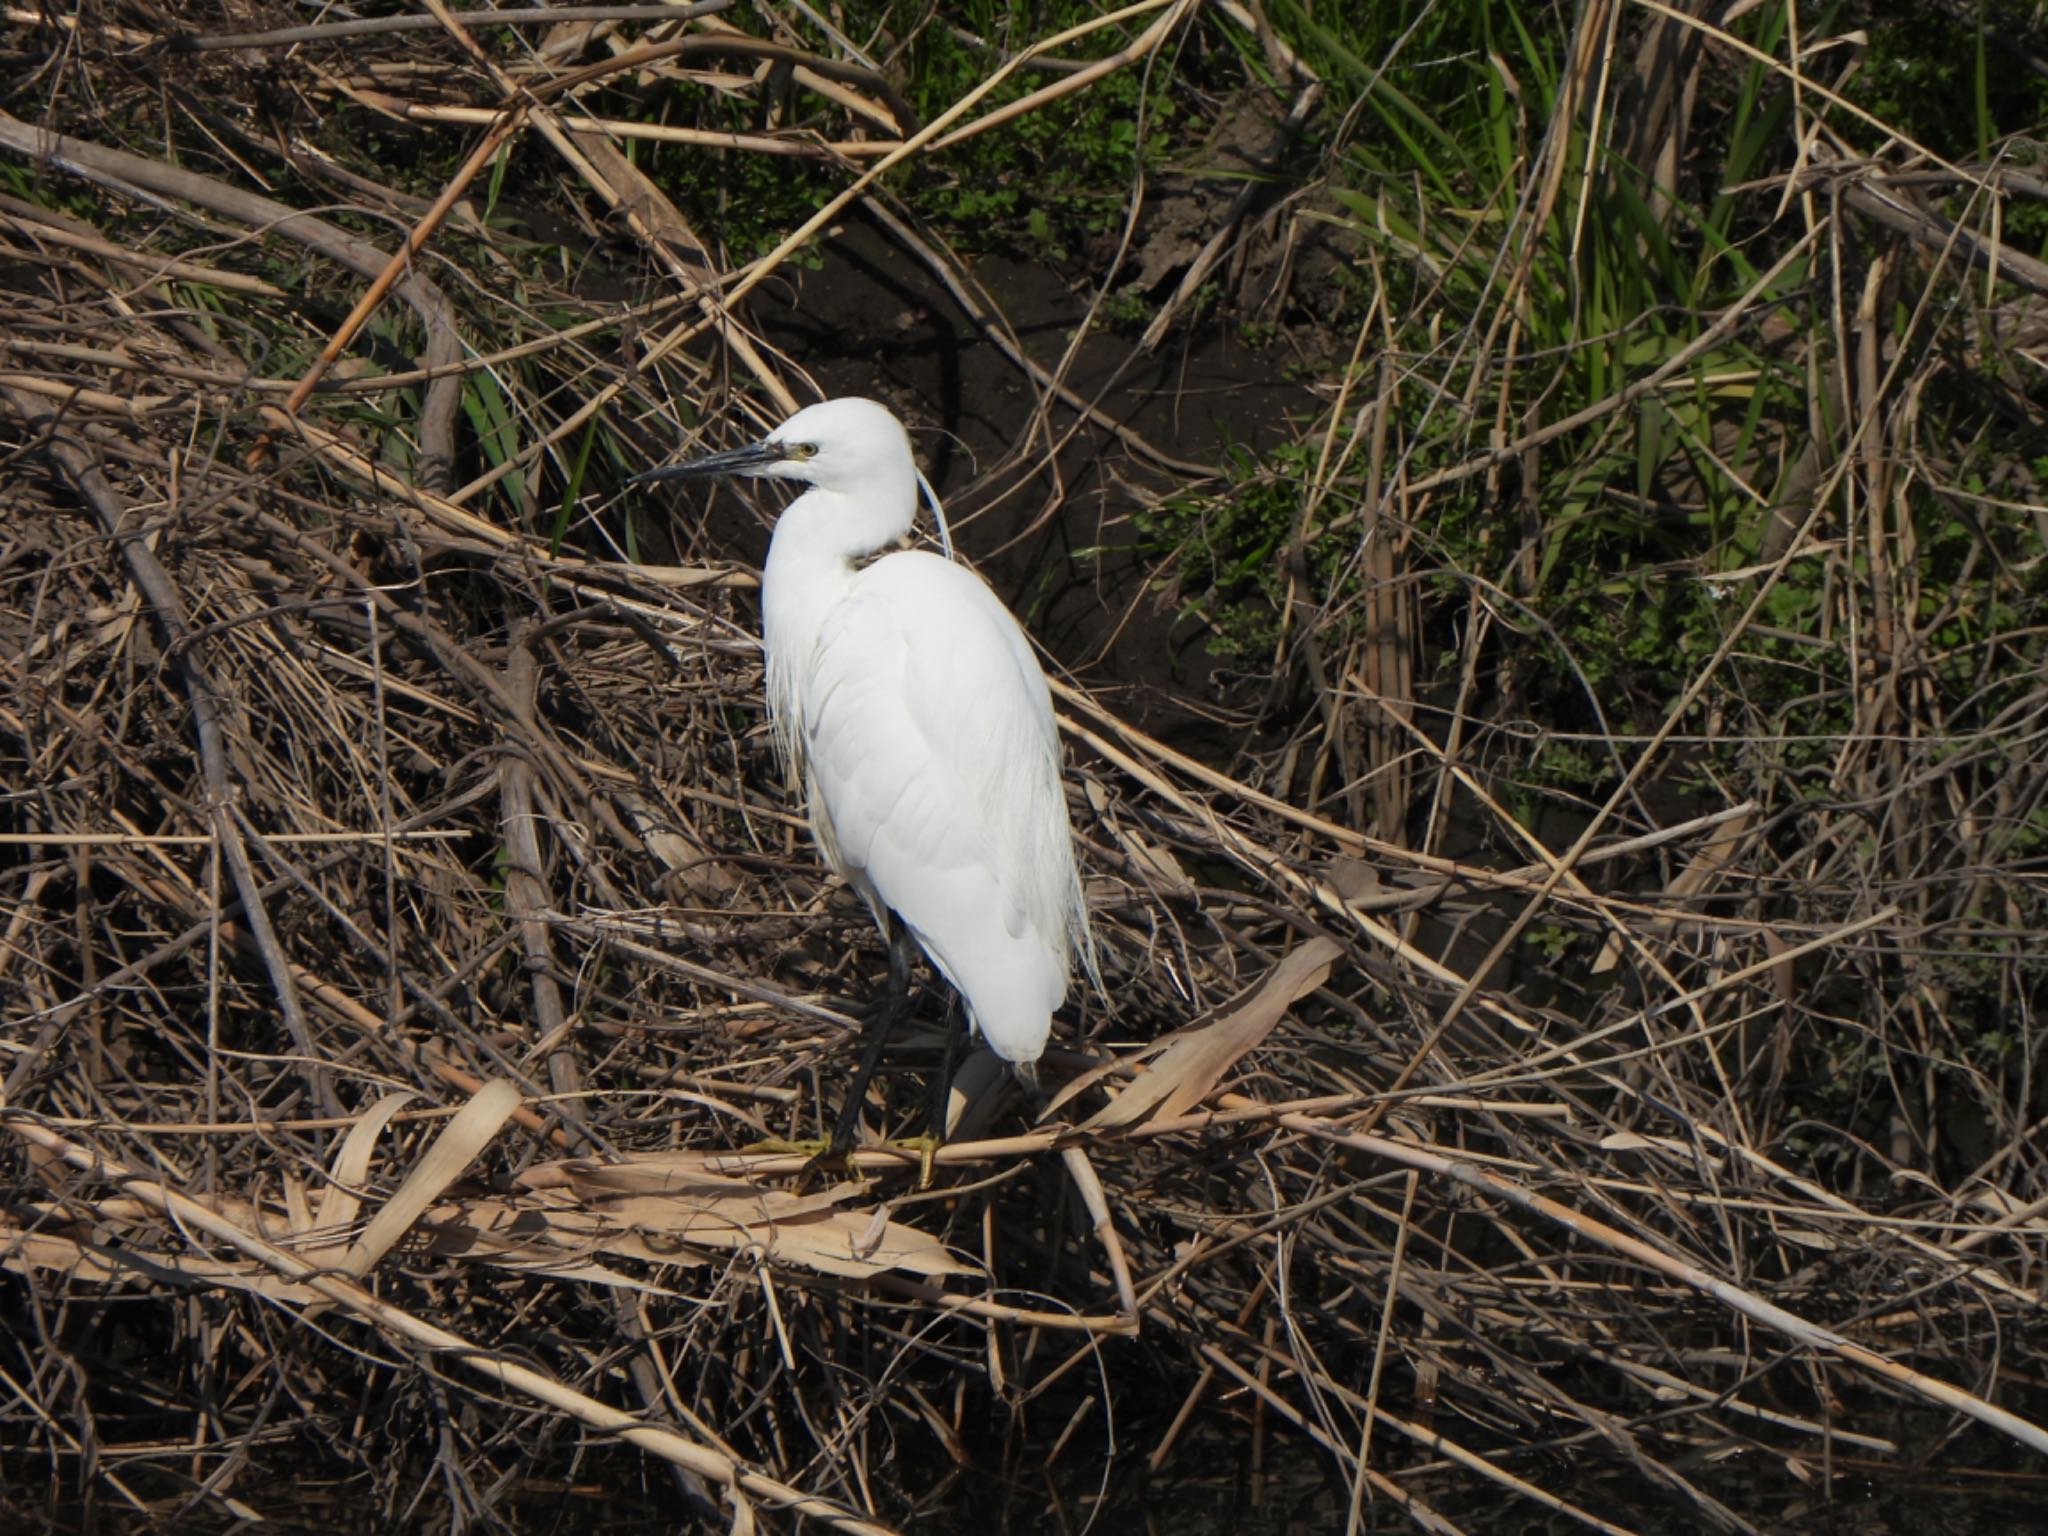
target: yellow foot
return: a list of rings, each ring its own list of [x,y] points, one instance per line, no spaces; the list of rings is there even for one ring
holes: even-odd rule
[[[896,1140],[888,1143],[890,1147],[907,1151],[914,1151],[918,1157],[919,1173],[916,1187],[920,1192],[932,1187],[936,1153],[943,1143],[943,1136],[928,1131],[920,1136]]]
[[[808,1160],[798,1174],[796,1188],[798,1193],[809,1193],[833,1177],[854,1178],[860,1174],[854,1159],[854,1149],[835,1149],[829,1138],[795,1140],[767,1138],[752,1142],[742,1149],[747,1153],[806,1156]],[[920,1136],[890,1140],[880,1144],[887,1149],[914,1154],[918,1165],[917,1189],[921,1191],[932,1187],[936,1154],[943,1141],[941,1136],[928,1132]]]
[[[830,1148],[830,1138],[818,1138],[794,1140],[770,1137],[757,1140],[747,1144],[739,1150],[752,1154],[817,1156]]]

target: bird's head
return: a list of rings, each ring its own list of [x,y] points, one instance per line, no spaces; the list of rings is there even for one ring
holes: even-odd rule
[[[916,465],[904,426],[886,407],[863,397],[843,397],[801,408],[758,443],[647,471],[634,477],[635,482],[734,475],[795,480],[838,494],[877,498],[886,507],[900,485],[905,528],[914,507],[916,487],[922,487],[933,512],[942,545],[950,559],[952,547],[942,505]]]
[[[800,410],[757,443],[646,472],[634,478],[640,481],[730,475],[792,479],[846,494],[916,474],[906,429],[886,407],[865,398],[848,397],[825,401]]]

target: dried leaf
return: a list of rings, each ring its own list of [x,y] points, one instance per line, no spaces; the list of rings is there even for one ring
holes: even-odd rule
[[[420,1221],[428,1252],[437,1257],[485,1264],[559,1279],[593,1283],[658,1295],[674,1295],[672,1289],[633,1277],[587,1257],[603,1228],[600,1222],[588,1221],[589,1231],[578,1231],[576,1223],[550,1221],[549,1213],[496,1201],[481,1200],[436,1208]],[[681,1259],[638,1252],[613,1244],[610,1250],[619,1256],[674,1263],[702,1262],[694,1257]]]
[[[411,1091],[398,1091],[383,1096],[352,1125],[331,1165],[331,1180],[322,1193],[311,1230],[326,1235],[329,1241],[339,1244],[341,1233],[356,1220],[361,1204],[356,1191],[367,1183],[372,1154],[377,1140],[394,1115],[415,1096]]]
[[[1319,936],[1304,943],[1282,960],[1249,998],[1213,1023],[1175,1035],[1159,1052],[1150,1069],[1103,1110],[1084,1123],[1083,1129],[1111,1129],[1134,1124],[1156,1112],[1169,1120],[1199,1105],[1238,1061],[1265,1039],[1289,1007],[1325,981],[1341,949],[1333,940]]]
[[[523,1100],[518,1088],[502,1080],[487,1081],[432,1143],[423,1157],[345,1255],[337,1261],[337,1268],[358,1276],[366,1274],[495,1137]]]
[[[970,1052],[957,1069],[949,1086],[946,1115],[945,1138],[949,1141],[972,1141],[984,1136],[996,1110],[1004,1100],[1004,1090],[1010,1078],[1006,1064],[991,1049],[980,1047]]]
[[[664,1153],[606,1164],[577,1159],[529,1168],[520,1181],[535,1190],[563,1192],[575,1205],[547,1205],[542,1212],[566,1244],[583,1243],[617,1254],[670,1262],[697,1262],[704,1253],[754,1252],[771,1263],[789,1264],[848,1278],[867,1278],[894,1269],[934,1278],[979,1272],[926,1234],[863,1209],[840,1209],[840,1202],[856,1192],[851,1185],[811,1195],[708,1172],[702,1153]]]

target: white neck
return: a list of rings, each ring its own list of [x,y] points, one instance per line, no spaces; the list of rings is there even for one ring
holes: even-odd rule
[[[826,617],[847,594],[857,574],[855,562],[901,539],[911,528],[916,508],[916,480],[906,457],[901,474],[887,474],[853,494],[814,485],[786,509],[777,522],[762,578],[763,641],[767,660],[767,693],[777,744],[790,770],[801,772],[800,711],[796,685]]]

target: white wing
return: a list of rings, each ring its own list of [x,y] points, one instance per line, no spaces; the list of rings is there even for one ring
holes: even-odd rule
[[[966,999],[976,1024],[998,1053],[1012,1060],[1036,1060],[1067,987],[1069,944],[1084,942],[1085,924],[1059,772],[1059,749],[1044,677],[1015,619],[977,576],[936,556],[904,551],[867,566],[825,620],[798,687],[813,824],[830,861],[876,903],[893,910]]]

